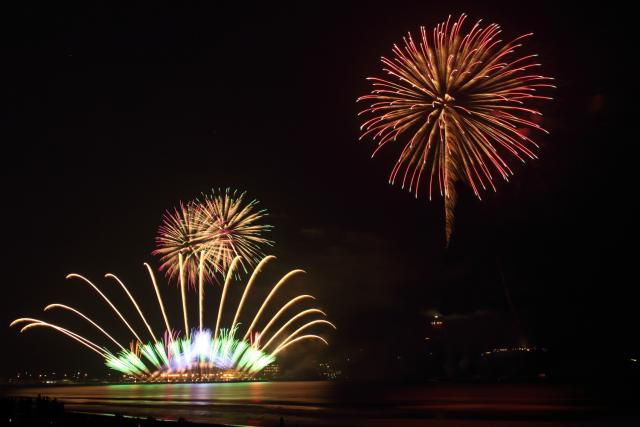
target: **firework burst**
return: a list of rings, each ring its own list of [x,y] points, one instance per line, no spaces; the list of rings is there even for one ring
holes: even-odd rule
[[[161,264],[160,269],[165,271],[168,278],[173,279],[179,278],[181,283],[185,281],[193,288],[198,281],[200,273],[204,275],[204,279],[210,281],[225,274],[234,258],[238,256],[243,257],[241,265],[246,273],[248,266],[255,265],[264,254],[259,247],[263,245],[272,245],[273,242],[263,237],[263,233],[270,231],[272,227],[260,222],[267,214],[266,210],[257,209],[258,201],[244,202],[245,192],[227,190],[223,192],[212,192],[199,199],[184,203],[164,214],[162,224],[159,228],[156,239],[157,247],[153,254],[160,256]],[[200,268],[201,263],[205,268]]]
[[[244,203],[245,192],[239,193],[236,189],[232,192],[228,189],[223,193],[213,191],[209,194],[204,195],[200,207],[202,218],[203,232],[204,236],[211,236],[210,242],[207,246],[206,256],[225,273],[234,258],[239,256],[254,266],[264,255],[260,249],[261,245],[272,245],[273,242],[261,236],[267,231],[271,230],[272,226],[259,223],[268,212],[264,209],[257,209],[258,201],[254,199],[248,203]],[[247,268],[242,264],[246,273]]]
[[[193,202],[184,203],[180,202],[179,206],[175,207],[173,211],[167,210],[163,216],[163,220],[156,237],[157,248],[153,253],[160,256],[161,264],[160,269],[165,271],[168,278],[177,278],[180,274],[181,264],[189,283],[194,284],[199,270],[200,260],[206,252],[206,244],[211,237],[203,233],[203,218],[201,206]],[[207,279],[211,279],[211,273],[216,271],[218,266],[208,261],[205,265],[204,273]]]
[[[465,34],[461,31],[467,16],[463,15],[454,23],[449,16],[446,22],[436,25],[430,38],[426,28],[421,27],[418,42],[409,33],[403,39],[403,47],[394,45],[392,58],[382,57],[383,70],[391,77],[387,78],[369,77],[373,87],[371,93],[358,99],[369,104],[359,115],[371,115],[361,126],[361,138],[370,137],[378,143],[373,155],[388,143],[402,138],[404,146],[388,180],[393,184],[400,179],[402,187],[418,196],[423,181],[430,201],[434,188],[444,197],[446,241],[448,245],[452,233],[456,200],[455,182],[461,181],[469,185],[477,197],[481,198],[481,190],[496,189],[494,176],[501,176],[506,182],[513,172],[508,162],[515,160],[536,159],[535,150],[538,146],[528,135],[528,129],[546,132],[535,120],[541,113],[529,104],[533,101],[552,99],[538,94],[538,90],[555,87],[549,83],[552,78],[532,73],[532,69],[541,65],[535,62],[536,54],[514,57],[514,51],[521,46],[521,41],[533,34],[526,34],[504,44],[498,37],[501,31],[497,24],[482,26],[480,20]]]

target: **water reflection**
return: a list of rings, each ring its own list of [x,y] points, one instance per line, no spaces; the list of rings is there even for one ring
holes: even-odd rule
[[[256,382],[250,383],[182,384],[138,384],[95,386],[36,387],[10,390],[10,395],[45,395],[64,400],[68,409],[95,412],[118,413],[172,420],[182,417],[194,422],[223,423],[260,426],[277,425],[281,416],[287,420],[287,425],[326,425],[353,426],[386,425],[408,426],[419,425],[442,425],[444,419],[458,426],[500,425],[504,426],[521,425],[522,420],[532,420],[538,425],[581,425],[581,420],[607,415],[602,399],[580,387],[540,384],[517,384],[513,385],[481,384],[464,385],[456,384],[342,384],[330,382]]]

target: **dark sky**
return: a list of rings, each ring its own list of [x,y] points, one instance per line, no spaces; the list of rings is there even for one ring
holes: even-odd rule
[[[635,258],[637,235],[635,222],[634,123],[629,118],[637,88],[627,11],[612,4],[566,8],[557,2],[519,3],[397,1],[342,4],[313,3],[207,6],[149,5],[115,9],[105,6],[23,3],[1,10],[2,81],[0,127],[2,138],[3,297],[0,301],[3,376],[25,369],[100,370],[101,362],[87,351],[48,331],[20,335],[7,324],[21,315],[42,315],[41,308],[49,302],[72,302],[124,332],[89,289],[63,279],[69,271],[81,272],[107,287],[101,276],[110,270],[125,279],[154,316],[158,316],[142,261],[157,263],[150,253],[163,210],[213,187],[243,188],[270,210],[277,260],[272,277],[299,266],[310,272],[299,288],[314,294],[340,330],[328,336],[333,346],[317,357],[343,358],[359,352],[380,363],[397,354],[416,353],[431,309],[460,325],[455,339],[475,351],[512,343],[511,316],[497,266],[500,262],[526,341],[573,359],[624,358],[639,353]],[[538,52],[546,74],[557,78],[556,100],[543,107],[549,136],[540,137],[540,159],[518,168],[514,179],[480,202],[461,186],[452,246],[445,251],[441,200],[428,203],[385,183],[397,151],[394,147],[371,161],[371,145],[359,142],[356,98],[369,90],[365,77],[380,72],[379,60],[404,33],[461,13],[501,24],[506,38],[534,31],[526,50]],[[178,292],[163,287],[177,320]],[[73,327],[81,322],[63,314],[44,315]],[[315,355],[318,346],[301,347]]]

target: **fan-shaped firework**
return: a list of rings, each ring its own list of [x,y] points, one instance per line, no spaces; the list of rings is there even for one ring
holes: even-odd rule
[[[223,193],[213,191],[209,194],[203,195],[202,199],[181,204],[172,211],[166,212],[156,238],[157,248],[153,253],[159,255],[162,263],[160,269],[165,271],[169,278],[179,278],[194,287],[201,271],[207,280],[214,278],[217,272],[221,277],[225,274],[233,257],[240,256],[250,265],[254,265],[264,255],[260,249],[261,244],[272,245],[271,241],[263,237],[264,232],[269,231],[272,227],[260,222],[267,213],[266,209],[260,210],[256,208],[258,201],[244,202],[245,193],[227,190]],[[200,269],[201,262],[205,268]]]
[[[371,136],[378,144],[373,155],[389,142],[405,136],[403,149],[390,175],[391,184],[401,177],[402,188],[406,187],[418,197],[421,182],[426,181],[429,200],[436,185],[445,202],[446,241],[448,245],[453,226],[453,213],[456,201],[455,182],[464,181],[480,199],[480,189],[496,189],[494,179],[495,172],[507,181],[512,172],[507,157],[515,158],[524,162],[524,158],[536,158],[534,150],[538,146],[528,136],[528,127],[545,132],[534,120],[542,113],[528,105],[530,101],[552,99],[537,94],[538,89],[555,87],[547,82],[553,78],[531,73],[530,69],[541,65],[534,62],[535,54],[513,58],[514,51],[521,46],[520,41],[532,34],[526,34],[506,44],[497,38],[501,31],[498,25],[490,24],[483,28],[479,20],[464,36],[461,29],[467,16],[463,15],[455,22],[447,21],[436,26],[430,39],[425,28],[421,27],[418,43],[409,32],[402,47],[394,45],[392,59],[382,57],[383,70],[392,77],[388,79],[373,77],[369,78],[373,85],[372,93],[358,99],[370,105],[359,113],[373,115],[361,125],[362,137]]]
[[[165,380],[177,377],[181,379],[220,379],[222,370],[233,370],[235,378],[250,378],[276,359],[277,354],[302,340],[314,339],[328,344],[322,337],[314,334],[303,334],[303,332],[320,325],[336,326],[322,318],[309,321],[300,325],[300,319],[314,315],[325,316],[324,312],[315,308],[305,309],[292,316],[273,333],[272,330],[286,311],[303,300],[316,300],[312,295],[300,295],[290,300],[280,308],[262,328],[258,329],[263,312],[278,290],[294,276],[304,271],[294,270],[283,276],[267,295],[241,338],[236,336],[240,325],[238,321],[250,290],[263,264],[276,257],[268,256],[259,263],[246,285],[229,328],[221,328],[221,321],[226,295],[236,266],[240,261],[239,257],[235,257],[229,268],[221,294],[214,330],[204,328],[202,294],[200,294],[199,315],[199,328],[189,328],[184,292],[182,295],[184,328],[182,333],[171,328],[154,274],[150,266],[146,264],[158,301],[164,322],[164,333],[159,340],[136,301],[122,281],[112,274],[104,276],[116,281],[125,292],[136,309],[152,340],[145,343],[124,315],[96,285],[86,278],[77,274],[69,274],[66,278],[77,278],[93,288],[110,307],[135,337],[128,349],[97,323],[75,308],[61,304],[51,304],[45,307],[45,311],[56,308],[73,313],[89,323],[118,347],[119,351],[114,352],[64,327],[35,318],[18,318],[10,324],[23,324],[20,332],[37,327],[51,328],[73,339],[103,357],[107,366],[122,373],[144,379],[158,379]],[[291,328],[297,323],[299,327],[292,332]]]

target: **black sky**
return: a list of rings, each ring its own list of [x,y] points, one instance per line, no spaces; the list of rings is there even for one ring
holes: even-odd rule
[[[109,320],[109,314],[88,290],[64,280],[67,272],[78,271],[101,282],[104,272],[117,272],[154,306],[141,262],[151,261],[154,235],[163,211],[212,187],[243,188],[270,210],[278,273],[298,266],[310,272],[301,287],[315,294],[340,331],[329,336],[333,347],[321,357],[341,358],[361,351],[382,362],[389,355],[412,352],[423,333],[427,311],[437,310],[452,321],[464,321],[458,341],[474,341],[473,350],[509,343],[510,315],[497,265],[499,259],[527,341],[573,359],[623,358],[639,354],[635,264],[637,229],[635,222],[635,123],[630,117],[637,88],[628,10],[614,4],[572,7],[553,2],[529,3],[397,2],[266,4],[150,4],[118,8],[102,5],[23,4],[1,8],[2,81],[0,126],[3,146],[3,296],[0,300],[3,375],[26,369],[99,369],[100,361],[65,339],[43,331],[20,335],[7,324],[19,315],[39,315],[46,302],[75,302]],[[558,79],[553,103],[544,106],[545,124],[552,134],[541,138],[540,159],[518,168],[515,178],[480,203],[461,187],[455,234],[450,249],[444,250],[441,201],[428,203],[385,183],[397,151],[393,148],[371,161],[371,145],[359,142],[356,98],[369,90],[364,77],[379,73],[379,59],[407,32],[460,13],[500,23],[506,38],[534,31],[526,50],[538,52],[545,73]],[[71,326],[76,319],[57,315]]]

